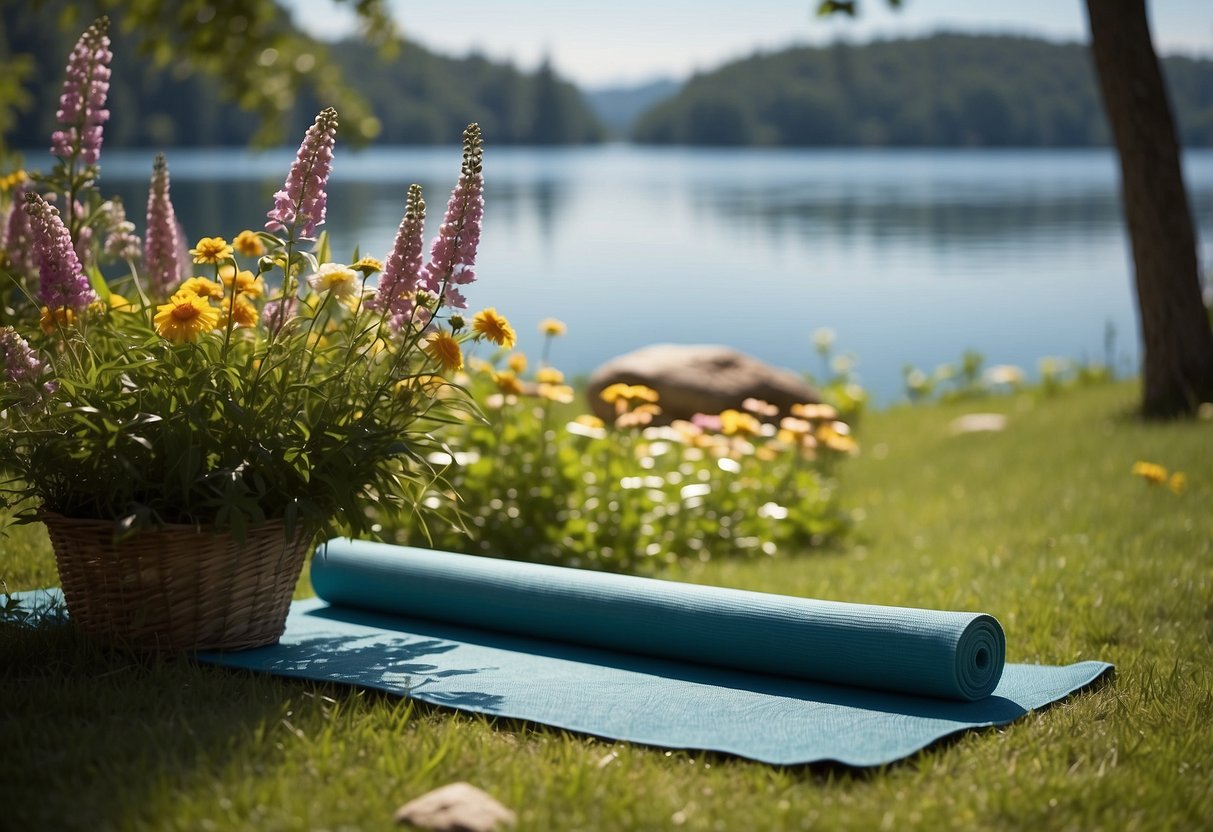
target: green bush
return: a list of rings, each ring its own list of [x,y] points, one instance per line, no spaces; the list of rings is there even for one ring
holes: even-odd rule
[[[621,572],[650,573],[670,564],[729,555],[760,557],[826,545],[845,533],[848,523],[838,499],[837,466],[843,457],[859,449],[848,428],[831,405],[806,405],[781,421],[764,402],[749,401],[746,408],[663,425],[653,424],[661,409],[654,392],[641,386],[615,385],[602,392],[616,407],[614,425],[576,412],[574,390],[548,365],[527,376],[524,356],[510,355],[511,369],[485,362],[471,370],[466,383],[486,415],[485,422],[469,418],[449,428],[443,438],[458,451],[430,457],[430,463],[447,466],[442,476],[450,491],[434,489],[426,498],[431,510],[459,495],[465,524],[424,528],[401,516],[380,515],[384,539],[465,552]]]

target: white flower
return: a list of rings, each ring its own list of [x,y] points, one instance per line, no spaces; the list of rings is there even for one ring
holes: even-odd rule
[[[335,263],[324,263],[318,268],[317,272],[307,279],[313,290],[318,293],[329,292],[338,299],[345,299],[354,295],[358,287],[361,276],[359,272],[347,265]]]

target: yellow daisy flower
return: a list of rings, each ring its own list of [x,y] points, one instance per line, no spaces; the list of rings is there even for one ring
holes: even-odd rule
[[[256,325],[258,320],[258,309],[252,302],[242,295],[237,295],[232,302],[224,302],[221,306],[219,324],[220,328],[226,328],[229,313],[235,325],[242,327],[252,327]]]
[[[1185,473],[1180,471],[1176,471],[1170,477],[1168,481],[1168,486],[1174,494],[1179,495],[1185,491],[1187,486],[1187,477]]]
[[[45,334],[52,334],[61,328],[75,325],[75,312],[69,307],[59,307],[52,311],[47,307],[41,307],[40,326]]]
[[[559,320],[554,318],[548,318],[541,321],[539,325],[539,331],[546,336],[559,336],[565,334],[567,330],[566,324]]]
[[[823,420],[831,420],[837,418],[837,411],[831,406],[827,404],[799,403],[801,404],[793,404],[790,409],[792,415],[803,419],[810,420],[818,419]]]
[[[219,300],[224,297],[224,287],[216,282],[206,278],[196,276],[185,281],[179,288],[178,292],[190,292],[202,298]]]
[[[189,251],[194,263],[203,264],[216,264],[230,259],[233,255],[233,247],[220,237],[205,237],[200,239],[194,248]]]
[[[1152,484],[1162,484],[1166,482],[1168,478],[1168,472],[1165,467],[1156,463],[1144,461],[1136,461],[1132,468],[1131,473],[1144,479]]]
[[[525,353],[515,352],[517,353],[511,353],[507,360],[507,365],[516,375],[525,372],[528,362]]]
[[[817,433],[817,439],[820,444],[834,451],[842,453],[856,453],[859,449],[858,443],[850,434],[850,427],[845,423],[836,421],[821,425]]]
[[[761,431],[761,425],[757,418],[749,413],[732,409],[726,409],[719,414],[721,422],[721,433],[727,436],[738,435],[747,436],[757,436]]]
[[[621,428],[632,428],[645,427],[652,423],[655,416],[661,414],[661,408],[657,405],[649,403],[639,404],[635,409],[621,413],[616,417],[615,426]]]
[[[608,386],[600,392],[600,398],[606,403],[616,403],[617,407],[621,404],[626,407],[629,402],[643,402],[656,403],[659,399],[658,392],[644,385],[632,385],[620,382]]]
[[[493,373],[492,378],[498,389],[502,393],[508,395],[522,395],[523,391],[522,386],[515,374],[511,372],[502,372],[500,373]]]
[[[350,267],[361,272],[366,276],[383,270],[383,263],[378,258],[363,256]]]
[[[550,401],[565,404],[571,403],[575,397],[574,389],[568,385],[557,383],[540,383],[537,388],[537,392],[540,397]]]
[[[264,293],[264,283],[261,277],[254,275],[252,271],[242,270],[238,272],[234,269],[221,269],[220,276],[225,286],[229,289],[233,289],[239,294],[249,295],[253,297],[261,297]]]
[[[245,229],[236,236],[233,241],[234,248],[242,255],[249,257],[261,257],[265,252],[265,247],[261,239],[256,233],[249,229]]]
[[[543,367],[536,372],[536,381],[542,384],[562,384],[564,381],[564,376],[562,372],[557,369],[549,367]]]
[[[459,343],[452,335],[444,331],[440,331],[431,336],[427,341],[424,348],[426,352],[434,361],[438,363],[445,372],[451,372],[459,370],[463,367],[463,357]]]
[[[472,325],[473,331],[500,346],[512,348],[516,341],[516,333],[506,318],[490,307],[477,312],[473,318]]]
[[[163,337],[176,343],[194,342],[200,334],[213,330],[218,322],[219,311],[205,299],[192,292],[180,291],[171,297],[169,302],[159,306],[153,322],[158,333]]]

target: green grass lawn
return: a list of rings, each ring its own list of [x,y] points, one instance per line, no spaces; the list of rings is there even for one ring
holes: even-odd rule
[[[1127,829],[1208,829],[1213,802],[1213,421],[1146,426],[1130,416],[1137,390],[1125,384],[1073,391],[1052,399],[1004,398],[868,414],[859,428],[864,453],[841,471],[847,502],[859,518],[853,538],[839,550],[765,561],[715,561],[667,577],[826,598],[991,612],[1007,629],[1009,662],[1059,663],[1098,658],[1118,665],[1114,680],[1002,729],[967,733],[882,770],[859,771],[827,766],[778,768],[723,756],[629,746],[516,722],[474,717],[369,692],[277,680],[170,660],[150,661],[93,649],[64,630],[35,632],[0,626],[0,829],[388,829],[398,804],[455,779],[473,781],[516,810],[526,829]],[[40,528],[19,529],[4,542],[0,574],[11,590],[54,584],[54,565]],[[1180,496],[1129,474],[1139,458],[1186,471],[1190,487]],[[952,436],[947,426],[956,415],[979,410],[1006,413],[1006,431]]]

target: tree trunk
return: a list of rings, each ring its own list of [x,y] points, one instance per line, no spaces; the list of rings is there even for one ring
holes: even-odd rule
[[[1151,42],[1145,0],[1086,0],[1094,59],[1107,116],[1120,157],[1124,212],[1132,245],[1143,352],[1143,415],[1164,418],[1193,413],[1200,402],[1213,399],[1213,331],[1201,297],[1201,285],[1195,234],[1181,169],[1176,134],[1160,65]]]

